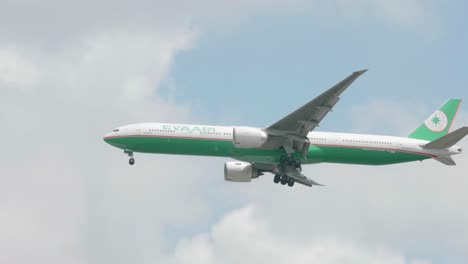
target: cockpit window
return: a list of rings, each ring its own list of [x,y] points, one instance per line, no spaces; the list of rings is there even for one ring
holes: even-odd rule
[[[112,131],[114,132],[118,132],[120,130],[117,128]]]

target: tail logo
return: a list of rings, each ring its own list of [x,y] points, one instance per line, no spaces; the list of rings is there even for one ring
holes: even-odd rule
[[[425,122],[426,127],[430,130],[434,132],[440,132],[444,130],[447,126],[448,125],[448,121],[447,117],[445,113],[439,110],[438,110],[430,116]]]

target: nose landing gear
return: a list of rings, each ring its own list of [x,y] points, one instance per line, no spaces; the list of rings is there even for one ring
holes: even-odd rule
[[[129,158],[130,156],[129,163],[130,165],[134,165],[135,163],[135,159],[133,157],[133,152],[131,151],[127,151],[127,150],[123,152],[126,154],[128,154]]]

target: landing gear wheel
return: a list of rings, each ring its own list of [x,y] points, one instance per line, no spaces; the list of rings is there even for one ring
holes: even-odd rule
[[[281,184],[284,185],[288,182],[288,177],[284,176],[281,178]]]
[[[278,174],[274,176],[274,180],[273,178],[274,183],[276,183],[276,184],[280,182],[281,178],[282,177]]]
[[[288,186],[291,187],[294,185],[295,181],[294,179],[290,178],[288,181]]]
[[[289,165],[290,165],[296,168],[299,167],[300,167],[301,163],[301,160],[299,159],[292,159],[289,161]]]
[[[130,158],[129,160],[129,164],[132,165],[134,165],[135,161],[135,159],[134,158]]]
[[[301,160],[299,159],[295,159],[295,163],[298,168],[301,164]]]

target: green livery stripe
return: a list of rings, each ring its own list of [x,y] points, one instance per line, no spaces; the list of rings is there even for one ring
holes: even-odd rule
[[[281,156],[285,154],[283,150],[269,150],[250,148],[235,148],[231,139],[177,137],[171,136],[164,137],[147,135],[147,136],[136,135],[128,136],[108,137],[103,140],[116,147],[126,150],[130,150],[134,152],[188,155],[227,157],[249,162],[266,163],[278,163]],[[301,154],[295,153],[296,158],[302,159],[304,164],[309,164],[322,162],[375,165],[380,165],[407,162],[427,159],[433,157],[427,154],[386,148],[359,146],[324,145],[311,145],[307,154],[307,159],[304,159]]]
[[[413,132],[409,135],[409,139],[410,138],[425,140],[432,141],[441,137],[447,134],[450,129],[459,107],[461,103],[461,99],[450,99],[442,106],[435,112],[423,123]]]

